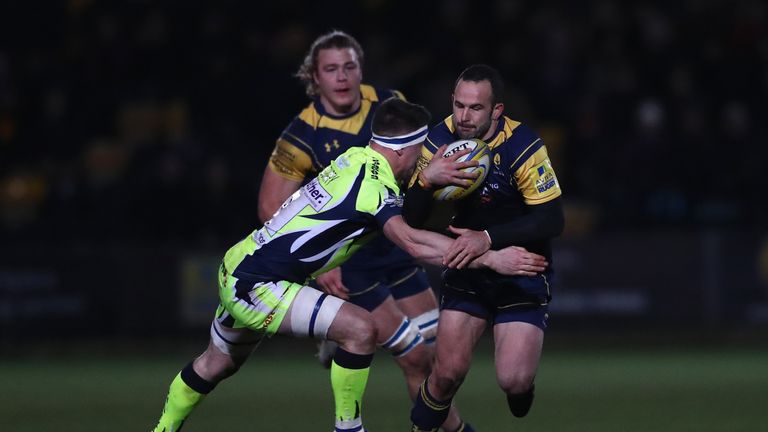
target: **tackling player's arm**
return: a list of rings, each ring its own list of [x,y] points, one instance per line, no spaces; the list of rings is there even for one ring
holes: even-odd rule
[[[489,249],[496,249],[527,242],[556,237],[561,234],[564,227],[564,218],[560,187],[544,146],[543,146],[514,172],[514,177],[526,205],[527,213],[508,222],[494,225],[483,231],[477,231],[448,227],[451,231],[459,236],[446,254],[445,260],[449,267],[456,267]]]
[[[383,228],[384,235],[409,254],[426,263],[439,266],[443,264],[443,255],[454,241],[448,237],[437,233],[411,228],[400,215],[389,218]],[[529,252],[522,248],[513,246],[497,251],[488,251],[467,263],[466,268],[488,268],[498,273],[508,275],[522,275],[531,276],[544,270],[548,264],[543,256]]]
[[[258,216],[262,223],[270,219],[284,201],[300,187],[305,177],[312,169],[312,163],[309,155],[289,142],[281,138],[277,142],[271,155],[260,186],[258,202]]]

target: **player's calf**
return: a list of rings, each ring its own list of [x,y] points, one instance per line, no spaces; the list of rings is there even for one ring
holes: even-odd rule
[[[421,385],[417,393],[414,405],[411,411],[412,432],[436,432],[440,426],[444,423],[448,416],[452,401],[452,397],[447,400],[439,400],[432,395],[428,388],[428,378]]]

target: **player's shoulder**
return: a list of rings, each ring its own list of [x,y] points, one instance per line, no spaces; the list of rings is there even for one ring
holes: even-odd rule
[[[405,100],[406,99],[402,92],[398,91],[398,90],[382,88],[367,84],[360,84],[361,99],[376,103],[379,103],[391,98],[394,97]]]
[[[501,147],[500,150],[514,154],[519,154],[533,150],[534,151],[543,145],[541,138],[532,128],[516,120],[513,120],[505,115],[499,125],[499,129],[497,133],[488,143],[491,148]]]
[[[393,188],[397,189],[397,184],[393,174],[384,156],[369,147],[352,147],[343,153],[331,163],[330,167],[339,177],[346,178],[345,183],[349,193],[356,193],[358,206],[362,206],[371,211],[379,206],[382,196],[389,195],[388,190]]]
[[[430,129],[426,140],[424,146],[434,154],[438,148],[445,144],[448,144],[457,140],[454,130],[452,115],[447,117],[441,122]]]
[[[537,132],[527,125],[519,121],[510,118],[506,116],[503,116],[503,132],[508,137],[506,141],[517,143],[517,142],[524,143],[530,143],[540,138]]]
[[[289,127],[316,129],[322,117],[322,113],[317,109],[317,101],[313,100],[294,117],[289,125]]]

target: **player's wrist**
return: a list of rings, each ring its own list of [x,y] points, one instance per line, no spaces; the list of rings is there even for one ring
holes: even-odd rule
[[[418,173],[417,177],[417,181],[420,187],[426,190],[431,190],[433,187],[432,183],[428,180],[424,172],[425,171],[422,171]]]
[[[491,248],[493,243],[490,235],[488,231],[489,230],[485,230],[481,231],[485,234],[486,241],[487,239],[489,249]]]
[[[479,268],[491,268],[493,259],[494,251],[489,250],[474,259],[470,265],[470,268],[474,267]]]

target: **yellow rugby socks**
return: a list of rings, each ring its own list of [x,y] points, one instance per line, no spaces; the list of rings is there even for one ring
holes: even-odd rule
[[[175,378],[172,382],[166,400],[161,417],[153,432],[176,432],[180,431],[183,424],[192,411],[203,399],[207,394],[215,388],[216,384],[206,381],[195,372],[191,361]]]
[[[361,413],[362,400],[368,378],[371,363],[373,358],[373,353],[364,355],[351,353],[339,347],[336,351],[331,367],[331,384],[334,396],[335,406],[335,431],[340,432],[364,432]]]

